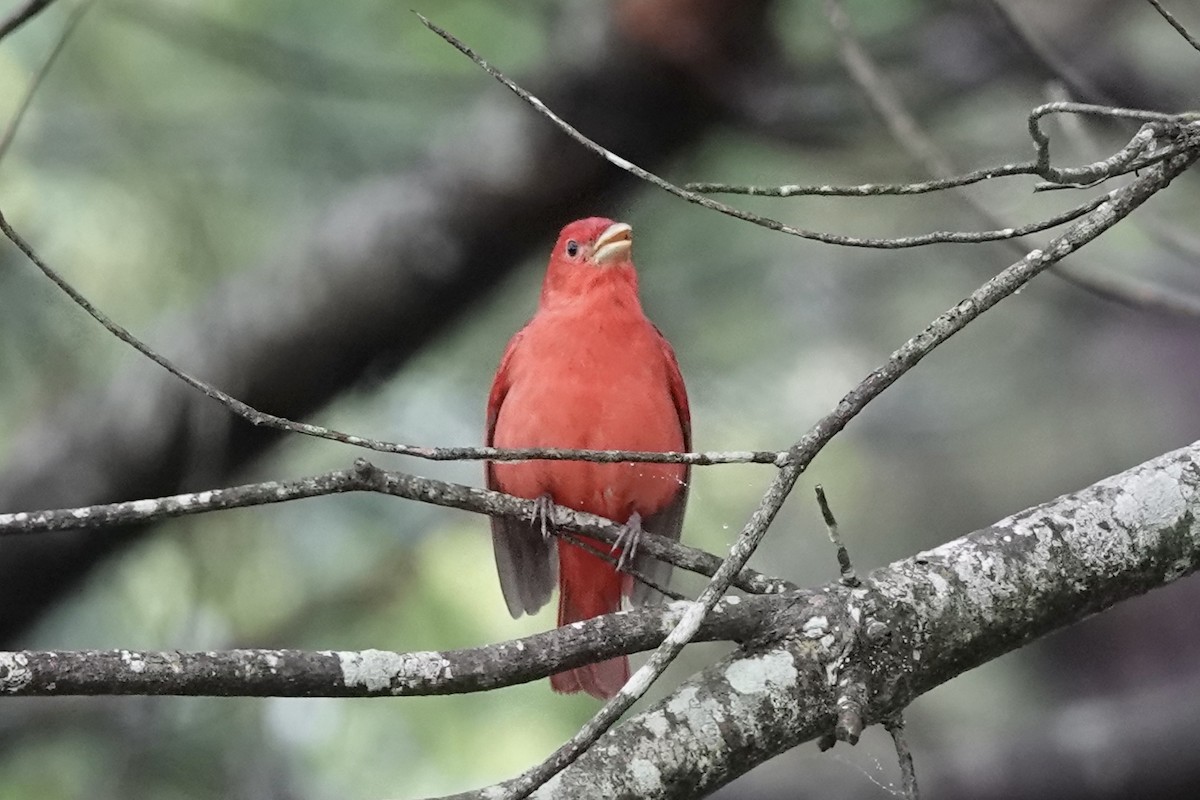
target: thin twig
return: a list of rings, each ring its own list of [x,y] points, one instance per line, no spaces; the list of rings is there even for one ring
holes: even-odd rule
[[[534,108],[568,136],[617,167],[642,180],[696,205],[778,232],[826,244],[877,249],[902,249],[942,243],[977,243],[1004,240],[1046,230],[1075,220],[1087,214],[1099,204],[1095,201],[1090,201],[1046,220],[1019,227],[976,232],[942,231],[904,237],[880,238],[867,238],[800,229],[771,218],[738,209],[672,183],[599,145],[557,115],[538,98],[508,78],[464,43],[419,13],[414,12],[425,26],[471,60],[488,74]]]
[[[149,499],[73,508],[0,514],[0,535],[24,535],[63,530],[104,530],[135,523],[148,523],[176,517],[353,492],[377,492],[490,515],[529,519],[533,502],[495,492],[377,468],[360,458],[353,470],[340,470],[290,481],[258,483]],[[649,552],[667,550],[664,560],[688,570],[700,565],[699,574],[710,576],[720,564],[719,557],[648,532],[658,540]],[[566,525],[555,525],[552,532],[616,567],[620,558],[573,534]],[[686,599],[683,595],[658,584],[628,565],[621,565],[621,571],[672,600]],[[611,526],[604,539],[619,537],[623,528],[601,517],[579,512],[586,527]],[[772,594],[794,585],[747,573],[747,585],[761,589],[770,586]],[[503,508],[509,499],[519,501],[515,510]],[[529,505],[529,509],[520,509],[521,502]]]
[[[0,41],[6,37],[46,8],[54,0],[30,0],[25,5],[15,10],[6,18],[0,22]]]
[[[1200,237],[1195,237],[1163,218],[1160,212],[1152,208],[1143,210],[1134,223],[1146,236],[1160,247],[1189,262],[1200,265]],[[1153,293],[1148,304],[1182,315],[1200,316],[1200,295],[1165,289],[1146,282],[1143,287]],[[1103,152],[1103,148],[1079,116],[1066,116],[1060,122],[1060,126],[1077,152],[1095,154]],[[1102,296],[1124,302],[1125,297],[1138,294],[1145,289],[1127,278],[1122,280],[1121,297]],[[1052,84],[1047,87],[1048,100],[1069,100],[1062,84]],[[1055,272],[1071,281],[1075,273],[1065,267],[1059,267]],[[1091,282],[1104,281],[1104,276],[1088,275]]]
[[[1029,175],[1042,176],[1036,161],[1029,161],[982,168],[966,173],[928,180],[905,183],[868,183],[852,185],[814,184],[788,184],[775,186],[736,184],[713,182],[694,182],[685,184],[685,188],[700,193],[721,193],[780,198],[799,197],[867,197],[916,195],[961,188],[995,178]],[[1136,136],[1114,157],[1064,171],[1082,176],[1099,175],[1095,180],[1085,186],[1078,183],[1047,183],[1035,185],[1035,190],[1088,188],[1106,179],[1137,172],[1181,151],[1184,147],[1176,146],[1153,152],[1150,156],[1136,153],[1132,159],[1124,152],[1130,147],[1145,147],[1145,137],[1138,140]],[[923,133],[918,141],[930,141]]]
[[[352,492],[375,492],[449,508],[514,519],[530,519],[535,502],[499,492],[382,469],[358,458],[353,469],[334,471],[288,481],[270,481],[134,501],[61,509],[0,514],[0,535],[24,535],[75,529],[98,530],[235,508],[242,508]],[[639,550],[688,571],[711,577],[721,565],[720,557],[649,532],[639,540]],[[602,517],[556,505],[550,522],[556,531],[568,531],[587,535],[608,544],[615,544],[623,531],[623,526]],[[734,585],[752,594],[777,593],[796,589],[794,584],[747,569],[742,571]]]
[[[1191,46],[1198,51],[1200,51],[1200,41],[1188,31],[1188,29],[1169,11],[1162,6],[1158,0],[1147,0],[1158,12],[1185,40]]]
[[[622,561],[622,556],[614,554],[616,543],[609,549],[598,548],[580,537],[564,531],[555,530],[553,533],[585,551],[599,558],[612,566],[619,572],[630,576],[651,589],[674,601],[687,600],[685,595],[660,585],[644,575],[632,565],[633,558]]]
[[[849,588],[856,588],[862,584],[855,571],[848,552],[840,536],[838,525],[826,497],[823,487],[818,484],[815,489],[818,504],[831,542],[835,547],[840,573],[840,581]]]
[[[31,104],[35,94],[84,15],[94,5],[94,0],[84,0],[73,9],[59,34],[55,43],[28,85],[24,94],[4,131],[0,136],[0,161],[2,161],[15,136],[17,131]]]
[[[869,183],[846,186],[823,184],[804,185],[790,184],[779,186],[746,185],[711,182],[693,182],[685,184],[683,188],[700,193],[721,193],[784,198],[796,196],[870,197],[877,196],[902,196],[928,193],[965,186],[1000,177],[1038,175],[1036,162],[1029,161],[983,168],[968,173],[925,181],[906,183]]]
[[[8,222],[0,211],[0,231],[22,251],[37,268],[86,312],[119,339],[137,350],[183,382],[221,404],[251,424],[321,438],[376,451],[410,456],[433,461],[466,460],[515,461],[520,460],[582,460],[607,463],[623,462],[680,463],[700,466],[741,463],[778,464],[787,456],[783,451],[661,452],[550,448],[429,447],[376,440],[310,424],[297,422],[260,411],[186,372],[114,321],[89,301],[52,267],[40,257],[32,247]]]
[[[1193,113],[1177,114],[1065,101],[1056,101],[1037,106],[1029,113],[1027,129],[1036,146],[1038,174],[1047,180],[1056,183],[1069,183],[1093,180],[1101,176],[1102,171],[1089,168],[1075,169],[1062,169],[1051,166],[1049,147],[1050,139],[1041,129],[1041,120],[1045,117],[1060,114],[1071,114],[1137,121],[1145,123],[1156,123],[1163,127],[1151,129],[1157,133],[1180,128],[1199,118]],[[1153,141],[1152,135],[1147,141]]]
[[[901,773],[902,787],[906,800],[919,800],[920,796],[913,757],[904,734],[904,720],[902,714],[898,713],[884,724],[894,743]]]

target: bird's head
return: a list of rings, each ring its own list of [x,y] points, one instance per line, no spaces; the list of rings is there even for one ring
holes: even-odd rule
[[[632,229],[630,225],[599,217],[592,217],[573,222],[564,227],[561,231],[552,256],[556,260],[587,267],[602,268],[630,263],[630,253],[632,245]]]
[[[615,278],[622,283],[631,284],[636,293],[636,278],[631,260],[632,230],[630,225],[599,217],[591,217],[570,223],[562,229],[552,252],[543,290],[543,300],[554,294],[583,294],[599,284],[608,284]]]

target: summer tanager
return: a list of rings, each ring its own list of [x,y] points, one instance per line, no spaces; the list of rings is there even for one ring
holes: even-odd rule
[[[487,407],[487,445],[506,448],[541,447],[685,452],[691,445],[689,404],[673,348],[644,314],[638,296],[637,276],[630,257],[632,238],[630,225],[591,217],[565,226],[552,252],[534,317],[511,340],[496,372]],[[551,503],[599,515],[626,526],[621,542],[632,550],[642,530],[679,539],[684,514],[690,468],[683,464],[536,460],[520,462],[490,462],[485,466],[487,487],[539,502],[539,513],[529,520],[492,518],[493,545],[502,591],[512,616],[535,612],[549,600],[557,572],[559,587],[558,626],[620,610],[622,595],[640,604],[659,594],[589,551],[559,538],[556,550],[544,524]],[[552,675],[551,687],[558,692],[586,692],[601,699],[614,696],[629,677],[628,659],[623,656]],[[636,553],[628,563],[660,586],[669,579],[670,565]],[[579,538],[603,553],[611,548],[594,539]]]

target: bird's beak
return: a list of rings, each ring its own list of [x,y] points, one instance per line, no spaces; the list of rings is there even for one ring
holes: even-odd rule
[[[601,233],[594,245],[592,256],[592,261],[599,266],[606,266],[627,260],[632,246],[632,227],[625,223],[614,223]]]

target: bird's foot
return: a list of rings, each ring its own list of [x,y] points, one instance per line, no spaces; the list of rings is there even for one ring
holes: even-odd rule
[[[549,540],[551,536],[551,530],[550,521],[553,517],[555,505],[550,494],[546,493],[534,499],[534,506],[529,518],[530,523],[539,527],[544,540]]]
[[[641,535],[643,531],[641,515],[635,511],[622,527],[621,532],[610,550],[610,554],[620,549],[621,553],[618,559],[616,567],[618,571],[624,571],[636,554]]]

